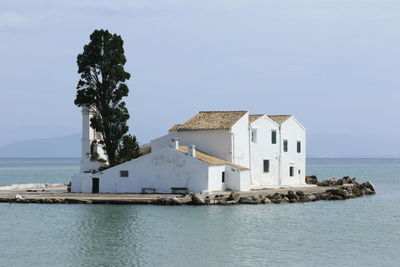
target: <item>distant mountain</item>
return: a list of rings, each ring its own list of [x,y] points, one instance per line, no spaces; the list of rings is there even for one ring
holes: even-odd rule
[[[80,132],[80,128],[78,126],[76,129],[68,127],[61,126],[55,125],[43,125],[29,126],[21,125],[20,127],[10,128],[4,128],[2,124],[0,124],[0,147],[7,145],[25,140],[27,140],[27,136],[29,140],[38,139],[44,139],[72,135]]]
[[[395,138],[385,138],[381,136],[369,135],[354,136],[335,134],[309,134],[307,137],[307,157],[394,157],[400,146],[400,141]],[[51,158],[56,157],[80,157],[81,151],[81,137],[80,133],[61,137],[37,139],[22,141],[0,147],[0,157],[47,157]]]
[[[26,140],[14,143],[0,147],[0,157],[80,157],[81,149],[81,134],[74,134],[66,136],[51,138]]]

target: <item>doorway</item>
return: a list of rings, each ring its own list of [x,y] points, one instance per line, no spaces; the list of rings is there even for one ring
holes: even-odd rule
[[[92,193],[99,193],[99,178],[92,178]]]

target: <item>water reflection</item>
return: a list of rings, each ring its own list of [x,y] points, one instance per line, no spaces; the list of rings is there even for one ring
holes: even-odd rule
[[[142,265],[146,262],[139,256],[144,254],[140,249],[144,246],[140,243],[146,240],[146,234],[141,229],[141,222],[138,218],[137,212],[133,209],[130,209],[125,206],[103,205],[91,205],[85,207],[80,214],[79,221],[76,226],[76,231],[72,231],[72,238],[77,245],[77,249],[69,252],[74,262],[94,266],[100,265],[109,266],[127,265],[132,266]]]

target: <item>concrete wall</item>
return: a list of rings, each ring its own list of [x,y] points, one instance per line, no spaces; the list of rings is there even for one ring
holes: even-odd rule
[[[282,152],[281,161],[281,167],[280,171],[281,175],[281,185],[305,185],[306,155],[306,131],[297,121],[293,116],[287,120],[281,125],[281,148]],[[288,140],[288,152],[283,152],[283,140]],[[301,141],[301,153],[297,153],[297,141]],[[294,168],[294,176],[292,177],[289,176],[289,170],[290,166]]]
[[[250,147],[251,155],[250,159],[251,179],[251,189],[259,189],[279,185],[279,158],[280,152],[279,137],[279,125],[277,124],[266,116],[264,116],[254,121],[250,126],[250,136],[252,131],[256,130],[256,137],[254,141],[250,140]],[[269,160],[270,164],[269,172],[264,172],[264,160]],[[277,134],[276,144],[272,144],[272,130],[275,130]]]

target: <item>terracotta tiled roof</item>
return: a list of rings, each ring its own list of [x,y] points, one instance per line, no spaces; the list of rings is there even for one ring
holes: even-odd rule
[[[291,117],[293,115],[267,115],[267,116],[278,124],[281,124]]]
[[[176,127],[177,131],[189,131],[210,130],[230,130],[235,123],[245,115],[248,111],[201,111],[193,117],[184,123]]]
[[[265,114],[250,114],[249,117],[249,124],[250,124],[256,120],[264,115]]]
[[[177,124],[173,125],[168,131],[170,132],[174,132],[178,130],[176,129],[182,124]]]
[[[249,170],[249,169],[242,166],[238,165],[232,163],[216,157],[203,152],[196,149],[196,154],[195,158],[204,162],[208,164],[213,166],[228,165],[235,167],[241,170]],[[188,147],[186,146],[179,146],[178,150],[184,153],[188,153]]]

